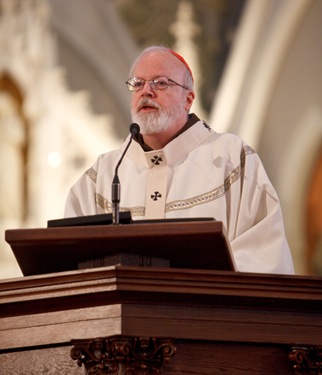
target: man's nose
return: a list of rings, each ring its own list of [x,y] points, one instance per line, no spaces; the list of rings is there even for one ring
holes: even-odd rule
[[[145,81],[144,85],[141,91],[141,95],[144,96],[154,96],[154,90],[152,89],[151,82],[149,81]]]

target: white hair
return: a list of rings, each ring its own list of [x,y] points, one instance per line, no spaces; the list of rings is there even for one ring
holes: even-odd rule
[[[155,45],[157,46],[151,46],[146,48],[141,52],[132,65],[129,72],[129,76],[132,78],[136,67],[141,58],[146,55],[151,54],[155,52],[165,53],[169,53],[173,56],[177,57],[183,64],[185,67],[186,73],[185,71],[184,80],[184,85],[190,89],[193,89],[194,83],[193,77],[190,69],[188,65],[183,58],[175,52],[170,49],[170,48],[163,46],[159,46]]]

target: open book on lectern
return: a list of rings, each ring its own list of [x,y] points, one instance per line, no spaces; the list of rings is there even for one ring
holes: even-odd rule
[[[95,225],[111,225],[113,222],[113,218],[111,213],[107,213],[105,214],[101,214],[81,216],[50,220],[47,221],[48,228],[53,227],[80,226]],[[175,222],[183,222],[206,221],[214,221],[214,218],[205,217],[189,218],[185,218],[155,219],[137,220],[133,222],[130,211],[119,212],[120,220],[120,224],[156,223]]]

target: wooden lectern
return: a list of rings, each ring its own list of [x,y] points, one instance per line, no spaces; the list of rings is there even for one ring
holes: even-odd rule
[[[117,261],[117,264],[136,265],[145,261],[159,260],[171,267],[182,268],[222,270],[234,270],[233,260],[223,232],[222,223],[207,219],[206,220],[177,222],[179,221],[149,222],[142,222],[125,225],[63,227],[59,228],[10,230],[6,231],[6,239],[10,244],[22,271],[25,276],[78,269],[87,263],[90,267],[102,263],[109,263]],[[117,255],[125,255],[117,260]]]
[[[5,375],[40,374],[145,374],[237,375],[246,374],[259,375],[322,374],[322,278],[241,273],[230,270],[218,270],[214,267],[231,267],[229,248],[221,231],[221,223],[213,222],[175,223],[140,224],[125,226],[105,226],[19,230],[6,231],[6,239],[11,245],[27,277],[0,281],[0,373]],[[146,267],[120,264],[95,268],[77,269],[79,264],[114,254],[115,248],[118,253],[132,253],[139,257],[151,257],[166,259],[170,267]]]

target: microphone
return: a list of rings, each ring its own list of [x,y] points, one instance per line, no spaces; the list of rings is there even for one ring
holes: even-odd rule
[[[118,170],[121,163],[131,143],[133,138],[135,135],[139,134],[140,130],[140,126],[136,123],[132,123],[129,128],[131,136],[128,143],[115,168],[114,176],[112,184],[112,212],[113,224],[119,224],[119,205],[121,196],[121,192],[120,183],[118,176]]]

